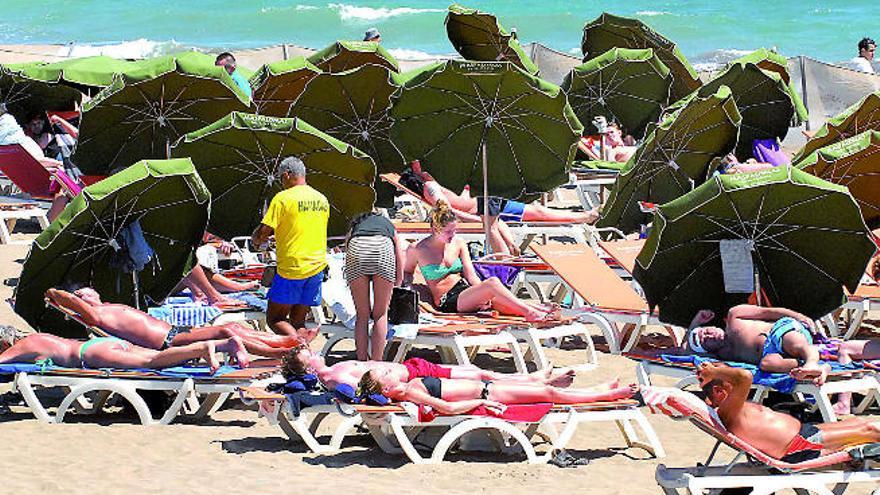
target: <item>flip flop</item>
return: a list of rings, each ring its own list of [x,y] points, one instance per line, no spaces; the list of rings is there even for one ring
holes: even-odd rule
[[[588,465],[591,461],[586,458],[579,458],[573,456],[565,450],[559,450],[549,462],[547,463],[562,468],[569,468]]]

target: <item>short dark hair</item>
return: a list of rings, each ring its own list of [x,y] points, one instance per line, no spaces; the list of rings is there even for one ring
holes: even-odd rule
[[[706,383],[701,388],[704,394],[709,395],[715,386],[720,386],[724,383],[718,379],[713,379]]]
[[[215,63],[218,63],[223,62],[228,59],[229,60],[234,64],[236,61],[234,56],[229,52],[223,52],[216,56]]]
[[[859,51],[869,49],[867,48],[871,45],[877,46],[874,40],[868,37],[863,37],[858,43],[858,47]]]

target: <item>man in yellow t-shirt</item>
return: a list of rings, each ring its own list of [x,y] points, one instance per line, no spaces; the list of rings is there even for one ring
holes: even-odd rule
[[[252,241],[256,246],[263,246],[274,232],[276,245],[277,271],[268,294],[267,323],[278,334],[297,335],[305,342],[312,340],[318,329],[306,330],[305,319],[310,307],[321,305],[321,289],[326,262],[327,238],[327,226],[329,218],[329,203],[324,195],[306,184],[306,168],[303,162],[295,157],[287,157],[278,166],[284,190],[274,196],[262,221],[253,234]]]

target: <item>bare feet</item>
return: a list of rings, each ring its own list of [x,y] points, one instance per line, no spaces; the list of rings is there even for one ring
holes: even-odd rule
[[[851,409],[851,405],[849,402],[845,402],[842,400],[840,400],[834,404],[832,409],[835,414],[839,416],[850,415],[852,414]]]
[[[216,351],[214,341],[206,341],[206,356],[203,357],[208,363],[212,373],[216,372],[220,367],[220,363],[216,356]]]
[[[573,383],[576,373],[574,369],[570,368],[563,368],[559,370],[551,370],[551,372],[548,376],[545,382],[548,385],[561,388],[567,388]],[[553,373],[553,371],[558,371],[557,373]]]
[[[249,356],[240,337],[234,336],[229,338],[216,348],[217,349],[230,355],[241,368],[245,368],[249,366]],[[215,370],[217,369],[213,368],[211,369]]]
[[[827,378],[830,368],[828,365],[806,365],[794,368],[790,371],[790,375],[797,380],[804,381],[811,381],[818,386],[824,384]]]
[[[630,398],[636,394],[639,390],[639,386],[635,384],[629,384],[631,385],[616,388],[608,391],[608,400],[617,400]]]
[[[312,328],[305,327],[296,330],[297,337],[300,343],[305,344],[309,343],[316,337],[320,330],[320,325]]]

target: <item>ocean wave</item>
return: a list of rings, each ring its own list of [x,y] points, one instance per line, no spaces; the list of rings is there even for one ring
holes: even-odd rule
[[[666,11],[661,11],[645,10],[643,11],[637,11],[635,15],[650,17],[668,15],[675,15],[674,13]]]
[[[406,7],[384,8],[385,7],[376,8],[357,6],[347,4],[331,3],[327,7],[337,10],[342,21],[373,21],[386,18],[405,15],[428,13],[445,13],[447,9],[427,9]]]
[[[423,51],[401,48],[391,48],[387,50],[394,58],[401,60],[431,60],[441,58],[448,58],[450,55],[441,55],[428,53]]]
[[[725,64],[737,58],[750,53],[755,50],[743,49],[718,49],[703,53],[691,59],[692,64],[696,70],[701,72],[706,71],[713,71],[719,68]]]
[[[295,10],[300,11],[312,10],[316,10],[320,7],[309,5],[304,5],[300,4],[295,6]]]
[[[168,41],[155,41],[142,38],[135,40],[104,44],[75,44],[59,49],[59,55],[71,57],[81,57],[101,55],[124,59],[135,59],[146,58],[195,48],[181,44],[172,39]]]

